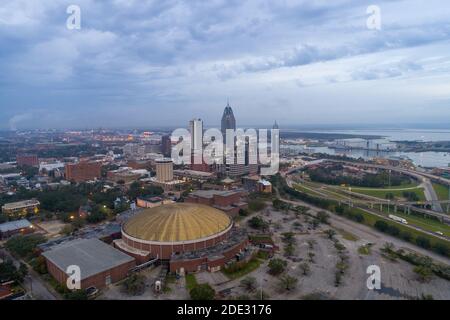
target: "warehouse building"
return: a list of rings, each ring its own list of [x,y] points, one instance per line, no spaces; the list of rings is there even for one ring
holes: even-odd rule
[[[124,253],[101,241],[93,238],[94,239],[79,239],[67,242],[54,247],[42,253],[46,260],[47,268],[50,274],[62,285],[66,285],[66,281],[69,276],[66,271],[69,266],[79,266],[81,273],[81,288],[84,289],[93,286],[97,288],[102,288],[110,284],[124,279],[135,265],[135,259]]]

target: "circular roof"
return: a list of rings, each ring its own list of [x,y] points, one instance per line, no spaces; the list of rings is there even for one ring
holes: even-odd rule
[[[211,236],[225,230],[230,226],[232,222],[228,215],[221,211],[212,207],[200,204],[186,203],[175,203],[173,204],[167,204],[147,209],[133,217],[123,225],[123,231],[130,236],[147,241],[169,242],[190,241]]]

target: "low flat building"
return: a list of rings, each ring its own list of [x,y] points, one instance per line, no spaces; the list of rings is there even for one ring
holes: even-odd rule
[[[166,204],[174,203],[174,201],[169,199],[165,199],[161,197],[155,196],[153,197],[138,197],[136,201],[136,205],[139,207],[144,208],[151,208]]]
[[[109,171],[107,173],[107,180],[116,183],[123,181],[124,184],[131,184],[131,183],[136,181],[142,176],[143,176],[142,172],[139,172],[142,170],[131,170],[131,168],[120,168],[120,169]],[[143,171],[147,172],[146,170]]]
[[[246,209],[248,205],[243,199],[244,192],[240,190],[228,190],[224,191],[216,190],[200,190],[190,193],[186,200],[186,202],[193,203],[206,204],[221,210],[225,212],[229,215],[233,217],[238,214],[240,209]]]
[[[211,172],[198,171],[194,170],[174,170],[173,173],[174,177],[181,180],[188,180],[199,181],[201,182],[209,180],[215,177],[215,174]]]
[[[0,224],[0,239],[6,239],[14,235],[18,234],[22,234],[22,235],[31,233],[35,231],[35,228],[28,220],[24,219],[20,219],[22,220],[12,221]]]
[[[16,215],[17,216],[25,216],[29,214],[37,213],[39,209],[38,208],[40,204],[39,200],[34,199],[30,199],[30,200],[19,201],[19,202],[8,203],[2,206],[2,212],[7,215],[10,216]]]
[[[49,272],[60,284],[65,285],[69,276],[67,273],[67,267],[74,265],[79,266],[81,273],[81,290],[93,286],[97,288],[102,288],[125,278],[129,272],[135,265],[135,259],[132,257],[95,238],[89,239],[79,239],[67,242],[57,246],[53,247],[49,250],[42,253],[42,255],[46,260],[47,268]]]

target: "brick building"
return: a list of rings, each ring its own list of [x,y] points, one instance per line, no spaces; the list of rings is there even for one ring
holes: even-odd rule
[[[12,235],[21,234],[23,235],[31,233],[35,231],[35,227],[27,220],[23,219],[21,220],[12,221],[0,224],[0,239],[5,239],[11,237]]]
[[[93,286],[97,288],[102,288],[110,284],[124,279],[135,265],[135,259],[105,243],[97,239],[77,239],[54,247],[49,250],[42,253],[42,255],[46,260],[47,268],[49,272],[60,284],[65,285],[68,277],[67,268],[72,265],[80,266],[81,274],[81,290]]]
[[[186,200],[186,202],[193,203],[203,204],[211,206],[221,210],[225,212],[229,215],[233,217],[238,214],[240,209],[246,209],[248,205],[243,199],[244,195],[244,192],[239,190],[229,190],[225,191],[215,190],[200,190],[190,193]]]
[[[17,165],[20,166],[26,166],[39,167],[39,160],[37,155],[33,154],[24,154],[20,155],[17,155],[16,157]]]
[[[101,177],[101,172],[102,164],[99,162],[82,161],[78,163],[70,163],[65,165],[65,171],[66,179],[70,181],[81,182],[97,179]]]

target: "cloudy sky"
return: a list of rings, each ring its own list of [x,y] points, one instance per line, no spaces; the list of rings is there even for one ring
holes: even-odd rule
[[[219,124],[222,111],[228,98],[240,125],[270,124],[276,119],[283,126],[322,124],[334,125],[351,124],[359,125],[372,124],[398,125],[450,123],[450,7],[447,0],[275,0],[271,1],[215,0],[202,1],[142,0],[1,0],[0,5],[0,129],[53,128],[185,126],[189,118],[200,117],[210,126]],[[67,7],[73,3],[81,8],[81,30],[71,30],[66,27]],[[381,30],[368,29],[368,5],[377,5],[381,11]]]

